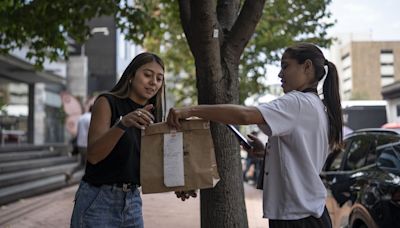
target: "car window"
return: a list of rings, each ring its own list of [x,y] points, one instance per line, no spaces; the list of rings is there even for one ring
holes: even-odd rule
[[[348,151],[345,164],[344,170],[353,170],[358,169],[364,166],[365,165],[366,157],[371,149],[374,149],[375,141],[375,137],[372,135],[360,135],[362,136],[357,136],[353,137],[348,148]]]
[[[378,144],[378,140],[375,138],[376,139],[371,139],[369,147],[367,150],[366,157],[365,166],[370,165],[375,163],[377,158],[377,153],[376,149]]]
[[[398,135],[388,134],[380,134],[376,135],[376,137],[377,139],[372,141],[373,144],[370,145],[370,148],[366,157],[366,161],[365,165],[368,165],[375,164],[377,160],[377,154],[382,154],[380,153],[381,152],[377,153],[376,148],[378,146],[390,143],[398,142],[400,139]]]
[[[336,155],[333,161],[327,169],[327,171],[338,171],[340,169],[342,161],[344,156],[342,155],[344,155],[344,151],[342,151]]]
[[[381,134],[377,136],[378,142],[377,140],[378,144],[377,146],[378,146],[390,143],[398,142],[400,141],[400,137],[399,135],[387,134]]]
[[[345,154],[346,154],[346,149],[348,146],[351,140],[351,138],[349,139],[345,139],[343,143],[343,149],[339,150],[341,151],[332,152],[329,154],[326,160],[323,171],[337,171],[341,169],[341,165]]]
[[[400,149],[399,145],[395,146],[392,146],[386,147],[379,151],[380,156],[379,157],[377,162],[378,164],[378,166],[386,168],[395,169],[400,170]]]

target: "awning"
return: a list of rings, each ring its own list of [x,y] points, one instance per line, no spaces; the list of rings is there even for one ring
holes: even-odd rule
[[[8,55],[0,55],[0,77],[4,77],[13,80],[30,84],[39,83],[53,83],[66,85],[66,80],[62,77],[51,72],[45,71],[37,71],[33,65],[23,60],[11,55],[7,54]]]
[[[391,99],[395,99],[400,97],[400,81],[395,81],[395,82],[390,84],[383,87],[382,86],[381,93],[382,95],[385,100]]]

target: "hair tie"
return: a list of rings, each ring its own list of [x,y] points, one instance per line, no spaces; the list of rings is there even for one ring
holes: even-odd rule
[[[326,58],[324,61],[324,65],[328,65],[329,62]]]

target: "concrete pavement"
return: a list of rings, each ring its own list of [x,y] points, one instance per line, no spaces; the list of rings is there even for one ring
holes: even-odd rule
[[[69,227],[69,222],[73,206],[73,199],[78,185],[74,185],[57,191],[19,201],[0,208],[0,227],[11,228],[35,228],[39,227],[44,228],[65,227]],[[187,201],[183,202],[176,198],[174,193],[161,193],[159,194],[148,194],[142,195],[143,201],[143,215],[146,228],[193,228],[200,227],[200,202],[199,198],[191,198]],[[262,192],[245,183],[245,197],[248,219],[250,228],[268,228],[268,221],[262,218]]]

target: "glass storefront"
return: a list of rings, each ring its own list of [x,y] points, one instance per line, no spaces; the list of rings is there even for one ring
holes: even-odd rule
[[[28,84],[13,81],[0,77],[0,133],[1,145],[10,144],[26,143],[27,139],[28,123]]]
[[[64,128],[65,115],[62,109],[61,99],[59,93],[62,88],[59,86],[47,85],[40,83],[35,85],[35,104],[29,105],[29,84],[15,81],[0,77],[0,146],[8,145],[29,143],[28,138],[29,133],[34,136],[34,144],[53,143],[64,143],[65,139],[65,126]],[[29,129],[29,106],[34,109],[34,117],[33,129]],[[31,130],[33,132],[27,132]]]
[[[64,142],[65,135],[65,131],[64,124],[66,115],[63,110],[60,95],[56,92],[51,91],[49,90],[45,90],[45,94],[44,105],[45,105],[44,110],[45,115],[44,122],[45,130],[44,128],[45,136],[45,143],[57,143]]]

